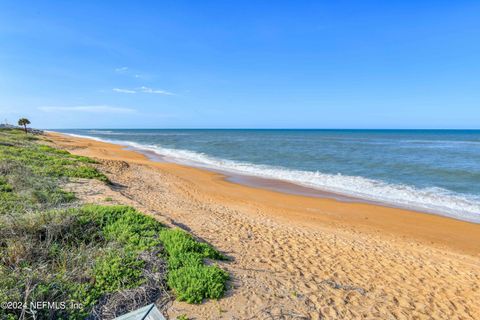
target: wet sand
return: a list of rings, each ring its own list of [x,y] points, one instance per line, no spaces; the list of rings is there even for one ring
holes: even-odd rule
[[[365,203],[284,193],[268,189],[250,187],[229,181],[222,174],[176,164],[152,161],[146,156],[117,145],[57,134],[49,134],[49,138],[57,145],[74,153],[102,159],[100,167],[119,188],[97,186],[99,197],[84,191],[85,201],[100,200],[105,193],[117,202],[133,205],[171,224],[180,226],[211,243],[232,258],[231,262],[221,264],[232,274],[231,288],[225,298],[195,306],[175,302],[169,312],[172,316],[184,313],[195,319],[318,319],[322,318],[443,319],[475,319],[480,317],[480,225],[434,215]]]

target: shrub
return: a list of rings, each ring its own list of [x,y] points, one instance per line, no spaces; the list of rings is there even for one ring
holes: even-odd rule
[[[5,177],[0,176],[0,192],[12,192],[13,190],[12,186],[10,185]]]
[[[73,167],[63,170],[62,169],[61,175],[64,175],[70,177],[84,178],[91,179],[97,179],[104,182],[108,182],[108,178],[102,173],[100,172],[95,168],[87,166],[79,166],[77,167]]]
[[[216,299],[220,298],[226,290],[226,283],[228,279],[228,274],[216,266],[206,266],[203,262],[203,258],[219,259],[223,260],[226,258],[206,243],[200,243],[194,240],[192,236],[185,232],[178,229],[164,229],[160,234],[160,238],[164,246],[167,253],[167,259],[169,270],[167,277],[167,283],[173,290],[179,300],[191,303],[200,303],[205,299],[209,298]]]
[[[138,259],[138,258],[133,252],[125,252],[121,250],[113,250],[108,252],[105,256],[96,261],[94,269],[95,290],[102,294],[106,292],[114,292],[123,289],[133,288],[142,284],[142,268],[144,265],[144,261]]]
[[[228,274],[216,266],[205,266],[203,258],[218,259],[226,258],[208,244],[196,241],[190,234],[178,229],[169,229],[164,227],[153,218],[145,215],[128,206],[110,206],[88,205],[81,209],[83,219],[94,220],[101,228],[106,240],[115,241],[124,245],[127,250],[134,252],[149,250],[162,245],[165,251],[169,272],[167,278],[167,282],[179,299],[192,303],[199,303],[208,298],[218,299],[225,291]]]
[[[216,266],[206,266],[201,264],[184,266],[178,269],[170,270],[167,277],[167,283],[174,291],[177,298],[181,301],[185,301],[189,303],[201,303],[205,298],[218,299],[222,296],[226,289],[225,284],[228,279],[228,274],[224,271]]]
[[[189,234],[179,229],[163,229],[160,234],[160,238],[167,251],[170,255],[174,255],[181,252],[186,252],[197,253],[200,257],[204,258],[208,258],[222,260],[227,259],[209,245],[205,243],[201,243],[197,241]]]
[[[116,241],[128,246],[131,250],[140,251],[154,248],[160,244],[158,234],[162,229],[162,225],[153,218],[145,215],[128,206],[112,206],[86,205],[81,209],[86,219],[92,219],[100,225],[104,234],[107,239]]]

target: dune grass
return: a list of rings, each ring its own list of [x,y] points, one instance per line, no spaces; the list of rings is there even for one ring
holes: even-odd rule
[[[199,303],[206,299],[219,299],[226,289],[227,273],[215,265],[205,265],[205,259],[220,260],[225,258],[208,244],[199,242],[186,232],[176,229],[167,228],[153,218],[126,206],[77,205],[74,194],[62,190],[60,186],[63,179],[78,177],[108,181],[106,177],[93,166],[94,161],[88,158],[75,156],[63,151],[41,144],[41,139],[11,130],[0,130],[0,301],[66,301],[67,309],[53,309],[37,310],[36,318],[82,319],[91,316],[93,309],[107,296],[117,292],[140,287],[152,282],[146,271],[147,261],[142,257],[148,252],[153,254],[159,265],[165,259],[168,267],[164,278],[155,280],[160,287],[165,281],[178,299],[193,303]],[[0,318],[17,319],[23,310],[15,309],[0,309]],[[67,306],[70,301],[82,307],[72,309]]]

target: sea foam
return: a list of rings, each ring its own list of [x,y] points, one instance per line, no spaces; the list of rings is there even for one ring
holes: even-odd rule
[[[416,188],[412,186],[401,184],[392,184],[381,181],[358,176],[353,176],[338,174],[328,174],[319,172],[296,170],[266,165],[262,165],[217,158],[201,153],[180,149],[165,148],[158,145],[149,145],[128,141],[107,140],[89,136],[70,134],[69,135],[128,146],[141,151],[149,151],[164,157],[170,161],[193,166],[230,172],[236,174],[272,179],[282,180],[302,186],[327,192],[331,192],[393,206],[443,215],[471,222],[480,223],[480,196],[458,194],[442,188]]]

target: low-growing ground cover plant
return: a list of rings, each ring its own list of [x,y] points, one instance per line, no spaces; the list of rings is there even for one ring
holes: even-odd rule
[[[62,190],[61,185],[66,179],[78,177],[96,179],[107,182],[107,178],[93,166],[96,161],[83,157],[79,157],[43,144],[41,138],[19,134],[16,130],[0,130],[0,301],[26,302],[27,309],[10,308],[0,310],[0,318],[16,319],[22,315],[27,319],[40,318],[70,319],[101,318],[106,309],[113,314],[125,312],[141,303],[155,302],[164,286],[168,286],[177,298],[192,303],[199,303],[206,299],[219,299],[225,291],[228,274],[217,266],[205,264],[205,259],[222,260],[223,256],[210,245],[197,241],[189,234],[181,230],[167,228],[155,219],[127,206],[79,205],[73,193]],[[31,308],[29,303],[37,301],[65,302],[67,308],[39,309]],[[128,300],[129,294],[138,296],[138,289],[146,293],[144,302],[118,301],[118,294]]]

